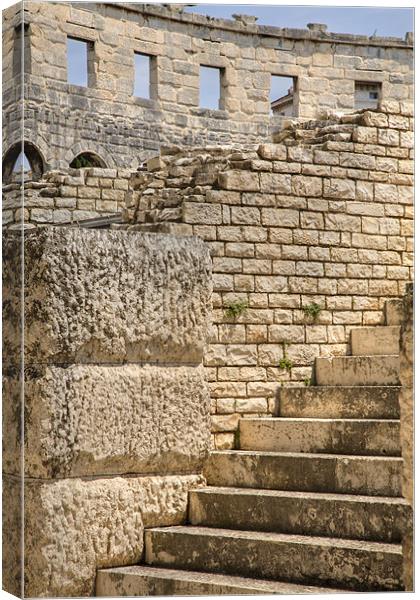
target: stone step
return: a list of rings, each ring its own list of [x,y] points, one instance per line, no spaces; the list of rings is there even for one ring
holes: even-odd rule
[[[368,387],[346,386],[333,387],[329,386],[308,386],[310,387],[291,388],[283,387],[280,391],[279,413],[281,417],[300,418],[337,418],[380,419],[398,419],[400,414],[398,397],[400,389],[398,386],[372,386]]]
[[[329,358],[323,357],[317,357],[315,363],[316,381],[318,385],[333,386],[372,386],[399,385],[399,355],[388,355],[386,356],[346,356]]]
[[[297,536],[277,533],[240,531],[190,526],[178,526],[167,528],[153,528],[145,531],[145,562],[149,565],[220,573],[267,579],[286,580],[296,583],[312,585],[333,586],[365,591],[402,589],[402,551],[399,545],[321,537]]]
[[[275,594],[305,594],[338,593],[344,591],[336,589],[301,585],[297,584],[213,573],[180,570],[139,565],[138,566],[118,567],[98,570],[96,582],[96,597],[159,596],[250,595]]]
[[[399,456],[401,452],[398,420],[349,419],[271,418],[243,418],[239,420],[239,448],[243,450],[251,450],[285,452],[326,453],[330,454]]]
[[[381,327],[377,327],[364,327],[357,329],[351,329],[350,336],[351,354],[354,356],[393,355],[399,355],[399,348],[400,326],[389,326]]]
[[[189,498],[189,520],[194,525],[231,529],[267,531],[303,535],[311,535],[396,543],[401,541],[405,522],[410,512],[407,502],[401,498],[396,498],[303,492],[217,487],[209,487],[190,491]]]
[[[255,488],[291,491],[303,491],[356,494],[399,497],[401,493],[401,477],[402,459],[394,457],[378,457],[301,453],[242,451],[212,451],[203,471],[209,485],[228,487]]]

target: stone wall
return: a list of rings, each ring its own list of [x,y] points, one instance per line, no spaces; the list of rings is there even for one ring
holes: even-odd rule
[[[121,212],[125,204],[125,197],[132,171],[125,169],[111,169],[95,168],[69,169],[59,171],[48,171],[39,181],[28,181],[24,183],[22,192],[22,185],[17,182],[3,185],[3,199],[2,208],[3,224],[11,229],[19,228],[23,221],[27,228],[48,224],[76,224],[85,220]]]
[[[393,102],[383,104],[381,112],[364,111],[328,121],[292,125],[278,134],[278,143],[260,145],[257,151],[236,151],[229,148],[205,148],[164,153],[148,162],[149,172],[134,175],[128,192],[125,216],[132,229],[179,232],[203,237],[211,251],[213,262],[213,330],[211,344],[204,355],[212,398],[212,424],[217,448],[232,448],[239,416],[276,414],[278,389],[282,385],[301,385],[311,383],[313,361],[316,356],[344,355],[348,352],[349,332],[353,327],[382,324],[384,301],[403,295],[412,267],[413,166],[412,159],[412,106]]]
[[[210,258],[202,240],[136,233],[82,230],[75,228],[43,227],[26,233],[24,244],[25,287],[24,400],[21,396],[19,332],[21,321],[16,302],[20,296],[20,234],[12,231],[4,235],[3,425],[4,513],[3,585],[6,590],[19,596],[22,580],[20,570],[20,496],[24,491],[24,596],[41,597],[93,595],[96,568],[137,563],[142,557],[144,527],[184,523],[186,515],[188,489],[203,485],[202,468],[210,447],[210,402],[202,364],[203,349],[209,328],[211,289]]]
[[[381,85],[383,99],[406,100],[412,98],[413,57],[412,34],[405,39],[358,36],[328,32],[325,26],[312,24],[304,30],[259,26],[252,17],[240,16],[233,20],[213,19],[205,16],[181,12],[167,5],[123,3],[26,2],[23,8],[25,31],[25,84],[22,90],[17,63],[20,25],[22,21],[21,5],[17,4],[3,13],[3,135],[6,150],[21,139],[21,103],[23,92],[25,100],[25,139],[38,149],[46,166],[54,169],[68,167],[75,156],[84,151],[98,154],[108,168],[123,167],[136,168],[143,159],[155,154],[164,145],[252,144],[271,140],[271,134],[279,125],[282,117],[270,116],[269,96],[272,74],[295,78],[297,93],[297,116],[305,120],[319,115],[320,111],[334,109],[349,112],[355,108],[355,82],[375,82]],[[82,87],[67,83],[66,41],[68,36],[82,39],[93,45],[90,86]],[[218,67],[223,71],[221,109],[207,110],[199,106],[199,65]],[[154,63],[153,93],[151,100],[133,96],[135,51],[152,56]]]
[[[414,475],[414,353],[413,288],[410,283],[404,296],[401,314],[400,359],[400,374],[401,388],[399,396],[401,427],[401,445],[404,462],[402,482],[402,494],[408,501],[412,509],[414,509],[414,485],[413,481]],[[404,575],[405,590],[413,592],[414,586],[413,568],[414,564],[413,543],[413,519],[408,522],[403,541]]]

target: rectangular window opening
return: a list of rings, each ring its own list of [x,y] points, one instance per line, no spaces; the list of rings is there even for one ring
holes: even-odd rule
[[[377,109],[381,96],[381,83],[375,82],[355,82],[355,109],[358,110],[367,108],[368,109]]]
[[[90,81],[90,75],[93,45],[91,42],[69,37],[67,39],[67,80],[70,84],[88,88]]]
[[[149,55],[136,52],[134,56],[135,64],[134,91],[134,96],[140,98],[147,99],[151,99],[155,96],[153,83],[155,83],[153,79],[155,72],[155,57]]]
[[[271,75],[270,98],[270,111],[271,115],[276,116],[292,117],[297,115],[297,88],[295,77],[285,76]]]
[[[22,54],[23,56],[23,67],[24,73],[30,73],[31,61],[31,46],[30,39],[29,24],[25,23],[21,24],[15,28],[15,35],[13,51],[13,76],[21,75],[22,67]],[[24,37],[23,44],[22,43],[22,32]]]
[[[216,110],[222,109],[222,87],[223,69],[201,65],[200,66],[200,72],[199,76],[200,86],[200,96],[199,103],[201,108]]]

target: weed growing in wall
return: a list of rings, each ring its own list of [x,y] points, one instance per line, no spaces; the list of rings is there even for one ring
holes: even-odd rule
[[[320,305],[314,302],[307,305],[303,306],[304,315],[310,318],[314,321],[316,321],[321,311],[322,310]]]
[[[246,301],[237,301],[229,303],[226,308],[225,311],[226,316],[232,318],[236,318],[238,317],[245,312],[248,307],[248,305]]]
[[[283,347],[283,351],[284,357],[280,360],[279,364],[279,368],[283,370],[287,370],[290,374],[292,368],[294,365],[290,358],[288,357],[286,349],[288,343],[284,342],[282,343]]]

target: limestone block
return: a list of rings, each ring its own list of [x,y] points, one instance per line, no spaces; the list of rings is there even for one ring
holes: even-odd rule
[[[27,368],[25,380],[25,471],[27,476],[40,478],[137,473],[199,472],[208,453],[210,444],[209,398],[202,366],[161,367],[157,366],[123,365],[104,366],[90,365],[73,365],[66,368],[55,366]],[[3,395],[3,466],[6,472],[18,475],[20,471],[20,387],[17,369],[9,369],[10,373],[5,372]]]
[[[93,596],[97,568],[119,565],[123,566],[138,562],[142,557],[144,527],[159,525],[168,526],[182,523],[186,520],[188,490],[203,485],[204,481],[201,475],[159,477],[117,477],[88,480],[70,479],[43,482],[30,480],[25,485],[25,597]],[[17,514],[12,508],[16,505],[20,485],[16,478],[4,477],[5,491],[3,499],[6,514]],[[18,573],[19,564],[11,564],[5,571],[4,587],[8,589]],[[12,541],[19,524],[18,518],[11,526],[10,535],[7,539]]]
[[[220,188],[228,190],[249,191],[259,191],[260,187],[259,174],[245,171],[239,171],[231,170],[219,174],[218,181]]]
[[[202,240],[165,235],[111,230],[94,230],[46,227],[25,234],[25,364],[58,362],[63,363],[156,361],[161,362],[200,362],[207,334],[211,292],[210,255]],[[20,288],[15,280],[16,261],[19,254],[19,235],[9,232],[6,236],[4,247],[4,338],[3,355],[9,363],[18,361],[20,351],[17,332],[19,318],[14,305],[20,294]]]

